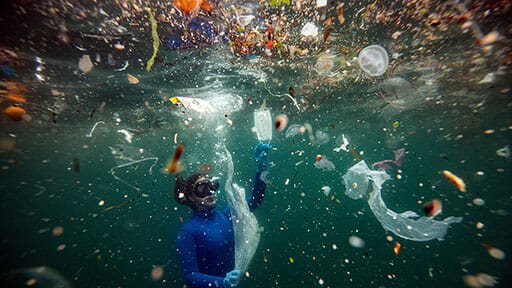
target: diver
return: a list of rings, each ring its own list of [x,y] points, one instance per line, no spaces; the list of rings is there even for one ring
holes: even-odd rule
[[[241,271],[235,269],[235,254],[234,231],[231,216],[231,208],[229,207],[222,211],[216,210],[216,192],[219,187],[219,182],[204,174],[195,174],[186,178],[177,176],[174,191],[174,198],[179,204],[189,206],[193,211],[193,217],[180,228],[177,238],[177,249],[183,275],[189,287],[199,288],[224,287],[235,287],[239,284],[241,277]],[[252,194],[246,199],[251,212],[259,206],[263,200],[267,184],[260,178],[263,171],[268,168],[268,153],[272,146],[260,142],[255,148],[256,172]]]

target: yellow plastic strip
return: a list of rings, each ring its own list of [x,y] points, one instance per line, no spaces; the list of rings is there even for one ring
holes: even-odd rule
[[[156,56],[159,47],[160,41],[158,37],[157,30],[157,23],[152,13],[150,8],[146,8],[146,11],[149,13],[152,31],[153,45],[153,53],[152,57],[148,60],[147,64],[146,69],[149,72],[154,63],[154,60]]]

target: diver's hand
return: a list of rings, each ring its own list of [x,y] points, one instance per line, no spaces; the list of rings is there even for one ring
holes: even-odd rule
[[[234,270],[226,274],[226,276],[224,279],[224,287],[226,288],[231,287],[235,287],[240,283],[241,275],[240,270]]]
[[[268,168],[268,153],[272,146],[268,144],[262,143],[264,142],[259,142],[257,146],[255,147],[254,152],[255,150],[256,170],[259,174]]]

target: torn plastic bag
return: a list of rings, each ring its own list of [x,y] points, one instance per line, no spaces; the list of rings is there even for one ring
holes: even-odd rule
[[[381,196],[381,188],[383,183],[391,177],[384,171],[375,171],[368,168],[367,164],[363,160],[351,167],[343,177],[346,187],[345,194],[353,199],[361,199],[368,196],[370,179],[372,183],[372,189],[369,194],[368,203],[372,211],[385,230],[389,231],[402,238],[414,241],[428,241],[434,239],[443,240],[451,223],[460,223],[463,217],[449,217],[441,221],[435,220],[431,217],[421,217],[418,219],[412,219],[420,216],[412,211],[406,211],[400,214],[388,209]]]

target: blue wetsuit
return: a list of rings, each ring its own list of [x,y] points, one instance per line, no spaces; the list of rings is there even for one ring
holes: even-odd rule
[[[194,211],[194,217],[183,225],[178,233],[177,242],[177,249],[183,274],[189,287],[200,288],[224,287],[224,278],[226,274],[234,269],[235,260],[234,255],[234,234],[230,207],[227,207],[223,212],[213,209],[202,211]],[[251,212],[258,207],[263,201],[266,185],[260,178],[261,173],[256,173],[252,196],[251,194],[247,199]]]

